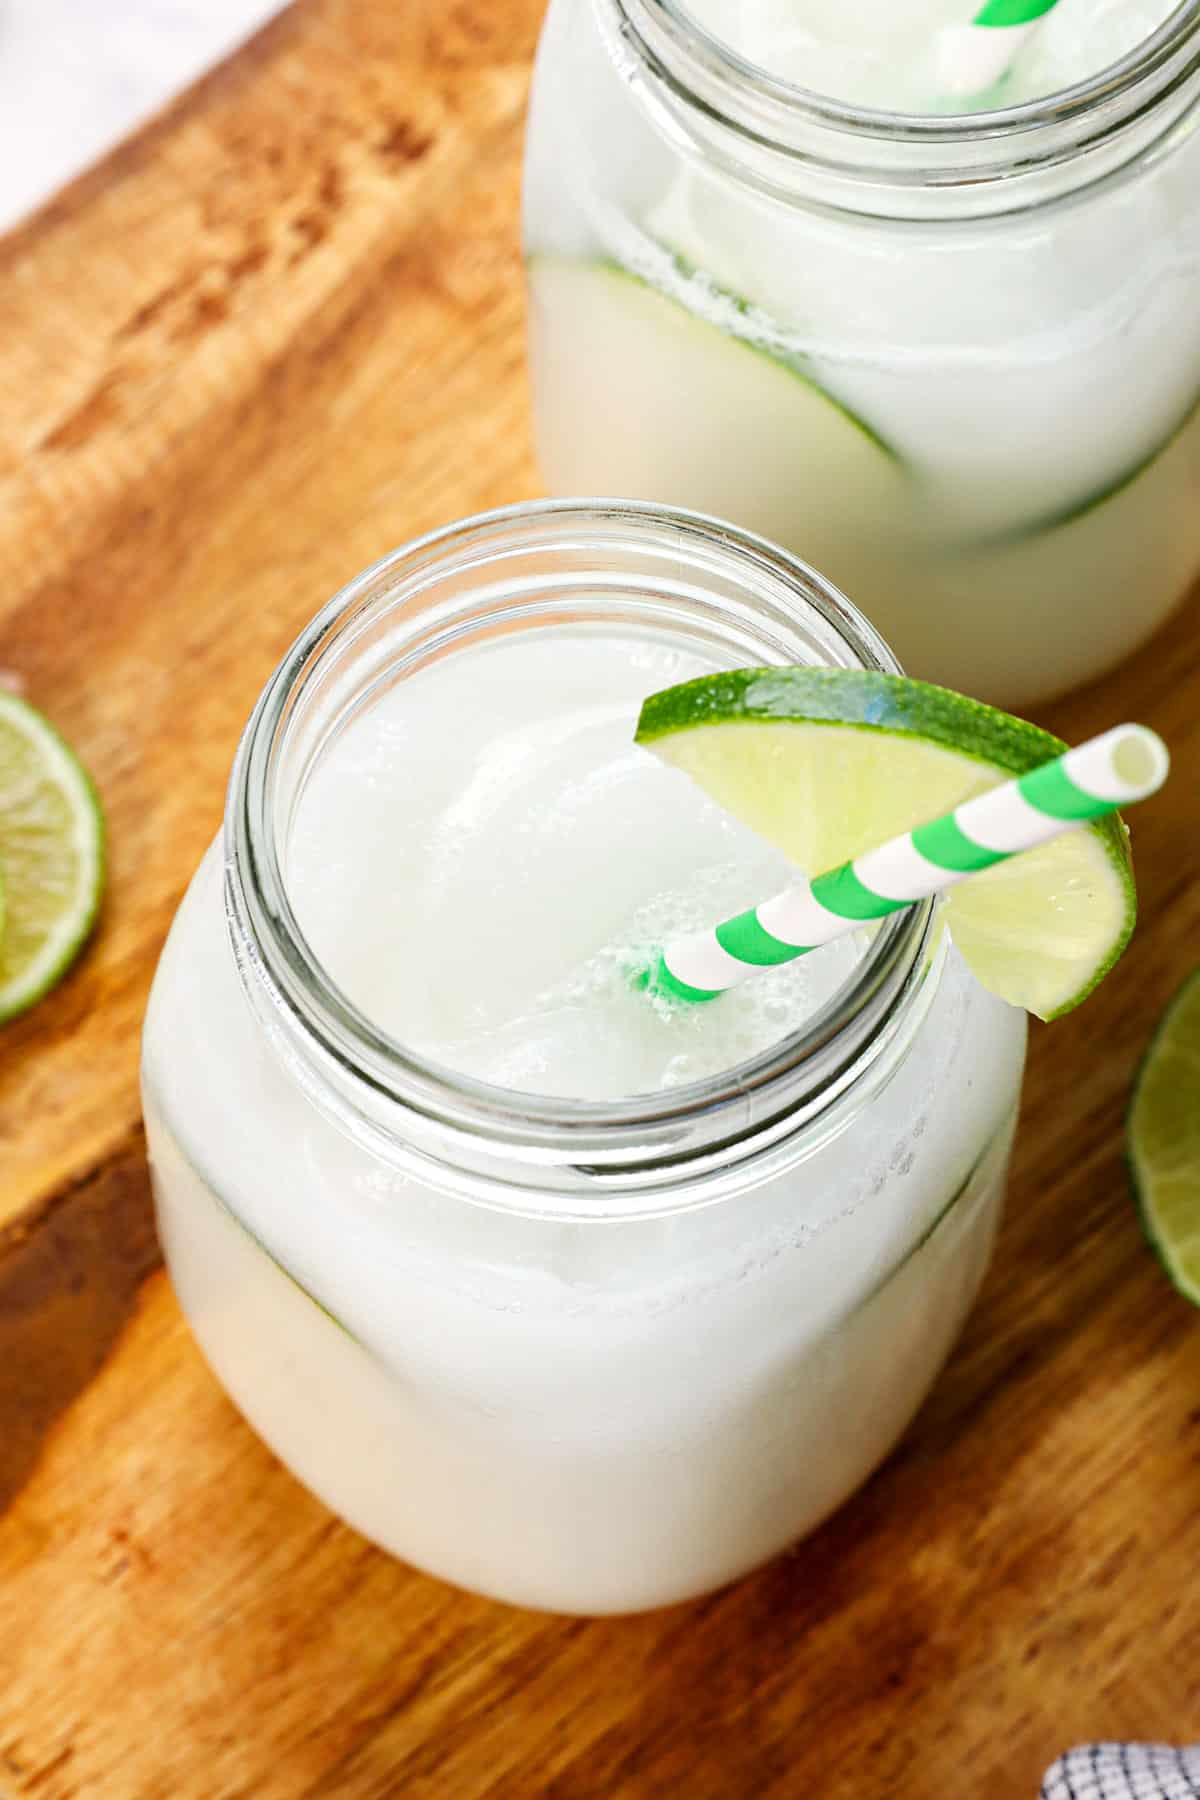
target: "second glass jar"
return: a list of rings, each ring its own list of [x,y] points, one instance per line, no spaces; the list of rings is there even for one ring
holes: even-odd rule
[[[1127,61],[1061,96],[974,118],[912,118],[855,110],[769,79],[705,34],[673,0],[552,0],[535,82],[526,167],[526,242],[532,303],[531,352],[538,443],[544,475],[554,493],[615,493],[697,507],[763,533],[814,563],[850,592],[895,647],[909,672],[1011,707],[1027,706],[1100,673],[1149,635],[1184,592],[1200,564],[1200,135],[1193,129],[1200,82],[1200,0],[1189,0]]]

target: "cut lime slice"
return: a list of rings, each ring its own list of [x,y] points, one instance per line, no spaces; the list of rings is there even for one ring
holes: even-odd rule
[[[1154,1036],[1137,1077],[1127,1124],[1128,1161],[1144,1228],[1176,1288],[1195,1304],[1200,1304],[1200,971],[1194,973],[1176,994]]]
[[[636,740],[691,777],[716,800],[812,875],[835,866],[1061,753],[1065,745],[1041,729],[944,689],[899,677],[859,671],[777,667],[702,677],[648,698],[642,709]],[[983,986],[1047,1020],[1076,1006],[1118,959],[1134,927],[1136,900],[1126,829],[1111,816],[976,875],[944,896],[944,914],[956,944]]]
[[[630,494],[731,517],[754,530],[786,516],[792,524],[791,537],[818,566],[880,513],[904,520],[909,477],[892,449],[865,424],[812,381],[795,363],[748,339],[753,324],[744,305],[726,295],[723,330],[616,266],[536,255],[529,262],[530,299],[537,326],[530,335],[541,459],[559,492]]]
[[[11,694],[0,692],[0,861],[3,865],[6,902],[3,939],[0,943],[0,1023],[10,1019],[34,1003],[62,976],[81,948],[95,920],[104,882],[104,828],[98,797],[87,774],[70,748],[38,712]]]

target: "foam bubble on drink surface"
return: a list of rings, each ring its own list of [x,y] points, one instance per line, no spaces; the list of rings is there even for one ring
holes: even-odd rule
[[[535,1094],[605,1099],[677,1087],[745,1061],[796,1028],[837,991],[863,952],[862,938],[844,940],[705,1005],[690,1007],[651,1000],[630,977],[664,941],[750,906],[795,877],[786,860],[632,740],[638,708],[647,693],[712,669],[695,651],[657,634],[564,626],[504,637],[435,664],[394,685],[329,746],[304,786],[287,848],[286,874],[293,907],[314,951],[349,998],[381,1028],[414,1051],[482,1081]]]
[[[1178,0],[1060,0],[1016,53],[1008,73],[994,88],[967,99],[951,98],[941,90],[937,56],[938,35],[944,28],[968,25],[976,8],[959,0],[873,0],[866,4],[847,4],[845,0],[688,0],[688,9],[707,30],[774,75],[821,94],[871,108],[914,113],[951,112],[1017,104],[1057,92],[1105,69],[1137,46],[1173,12]]]

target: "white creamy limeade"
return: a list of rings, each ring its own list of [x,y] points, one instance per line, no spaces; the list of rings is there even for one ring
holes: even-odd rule
[[[1101,671],[1148,635],[1185,591],[1200,561],[1200,137],[1194,128],[1195,72],[1146,80],[1041,124],[1019,120],[990,131],[983,112],[1028,104],[1087,80],[1144,44],[1172,11],[1172,0],[1059,0],[994,88],[962,101],[939,86],[940,35],[976,10],[947,0],[690,0],[552,0],[538,63],[527,148],[525,229],[531,300],[530,352],[540,461],[552,492],[625,494],[699,508],[758,531],[811,561],[856,598],[913,673],[1018,709]],[[1178,9],[1178,57],[1195,56],[1195,1]],[[832,121],[812,116],[819,95],[857,110]],[[751,68],[788,85],[757,94]]]
[[[215,846],[182,905],[157,978],[145,1034],[146,1105],[163,1243],[180,1299],[212,1366],[266,1442],[335,1510],[377,1542],[427,1570],[510,1601],[561,1610],[607,1613],[667,1603],[727,1581],[787,1545],[841,1502],[893,1445],[943,1362],[983,1274],[997,1218],[1023,1058],[1024,1016],[985,995],[943,943],[860,1106],[825,1116],[802,1146],[779,1145],[710,1204],[616,1193],[584,1216],[569,1195],[454,1177],[427,1158],[390,1159],[352,1129],[255,1015],[230,953]],[[299,926],[316,958],[376,1027],[453,1071],[511,1089],[517,1117],[536,1095],[598,1100],[677,1091],[768,1048],[831,999],[866,951],[848,939],[704,1007],[656,1005],[630,981],[630,969],[669,934],[726,916],[789,878],[781,858],[631,740],[644,694],[713,667],[712,657],[665,631],[566,623],[459,649],[387,687],[326,741],[291,805],[282,870]]]

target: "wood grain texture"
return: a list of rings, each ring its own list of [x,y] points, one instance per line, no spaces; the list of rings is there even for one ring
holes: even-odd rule
[[[1024,1800],[1057,1750],[1089,1735],[1200,1736],[1200,1664],[1191,1574],[1200,1556],[1200,1328],[1141,1245],[1121,1166],[1121,1119],[1133,1066],[1168,995],[1198,957],[1200,614],[1194,604],[1119,674],[1044,715],[1069,738],[1133,714],[1159,727],[1176,753],[1173,784],[1136,822],[1144,920],[1128,961],[1081,1013],[1035,1035],[1011,1205],[995,1267],[959,1351],[897,1457],[824,1531],[752,1580],[696,1605],[629,1621],[569,1622],[498,1608],[416,1575],[374,1552],[300,1490],[239,1421],[200,1361],[153,1257],[137,1118],[137,1032],[156,953],[183,886],[216,824],[233,745],[255,692],[295,630],[348,575],[416,530],[535,490],[526,419],[516,205],[522,112],[541,0],[303,0],[232,62],[0,248],[0,659],[75,740],[97,776],[112,821],[112,889],[97,943],[72,979],[0,1044],[0,1494],[17,1494],[0,1524],[0,1796],[5,1800],[364,1800],[689,1795],[689,1799]]]

